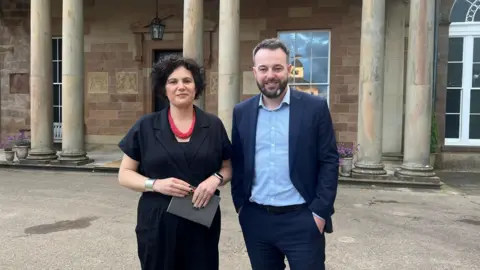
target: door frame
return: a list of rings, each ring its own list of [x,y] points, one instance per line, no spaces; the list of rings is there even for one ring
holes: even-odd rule
[[[476,22],[474,23],[451,23],[449,30],[449,38],[460,37],[464,38],[463,47],[462,79],[460,110],[460,128],[459,139],[445,138],[445,146],[480,146],[480,139],[469,139],[470,118],[470,105],[472,73],[473,64],[473,60],[474,38],[480,38],[480,23]]]
[[[153,90],[151,84],[151,78],[152,64],[155,50],[183,50],[182,40],[172,40],[170,41],[145,41],[143,50],[144,54],[143,60],[144,79],[145,77],[144,86],[144,112],[145,114],[154,112],[154,105]]]
[[[154,41],[149,39],[150,30],[149,27],[151,20],[136,21],[130,25],[132,32],[135,36],[135,60],[140,62],[143,72],[143,92],[144,114],[151,113],[154,111],[153,102],[153,95],[151,87],[150,76],[152,68],[153,50],[183,50],[183,19],[170,19],[166,20],[166,26],[164,36],[164,40]],[[204,40],[203,49],[204,61],[203,65],[205,70],[210,69],[212,54],[212,39],[213,33],[217,31],[218,27],[218,22],[214,22],[206,19],[204,19],[203,26]]]

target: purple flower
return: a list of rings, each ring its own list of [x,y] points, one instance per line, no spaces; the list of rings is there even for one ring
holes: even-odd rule
[[[359,145],[358,144],[355,148],[351,147],[347,147],[342,143],[340,143],[337,147],[340,158],[352,158],[354,155],[356,150],[357,152],[358,150]]]

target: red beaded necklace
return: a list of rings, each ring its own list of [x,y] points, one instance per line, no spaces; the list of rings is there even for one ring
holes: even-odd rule
[[[195,111],[194,109],[193,113],[193,117],[191,125],[188,131],[184,133],[179,130],[175,124],[173,119],[171,115],[171,111],[169,109],[168,111],[168,118],[171,129],[175,136],[181,139],[186,139],[190,137],[192,135],[196,120]]]

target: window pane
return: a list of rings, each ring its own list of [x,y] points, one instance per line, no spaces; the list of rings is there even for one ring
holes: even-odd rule
[[[480,62],[480,38],[475,38],[474,41],[474,49],[473,56],[474,54],[473,61],[476,62]]]
[[[328,83],[328,68],[329,70],[328,63],[328,58],[316,58],[312,59],[312,83]]]
[[[57,48],[57,41],[56,39],[52,39],[52,60],[57,60],[57,54],[56,56]]]
[[[459,129],[460,119],[460,115],[456,114],[458,115],[446,115],[446,119],[445,136],[447,138],[459,138]]]
[[[59,76],[58,74],[59,77],[58,82],[61,83],[62,81],[62,62],[58,62],[59,69],[58,67],[59,73],[58,72]]]
[[[56,84],[58,85],[53,85],[53,103],[54,107],[56,105],[60,105],[60,85]]]
[[[61,108],[59,107],[54,107],[53,110],[54,115],[53,116],[53,122],[57,123],[61,122],[60,119],[60,112]]]
[[[312,35],[312,57],[328,57],[329,55],[329,33],[327,32],[313,32]]]
[[[290,86],[294,87],[297,90],[302,91],[309,94],[314,95],[322,96],[326,98],[328,94],[328,86],[326,85],[294,85],[294,84]]]
[[[295,80],[293,81],[296,83],[309,83],[311,71],[310,73],[310,62],[308,58],[299,58],[294,60],[294,70],[291,72],[295,74],[294,75]]]
[[[460,113],[461,92],[461,89],[448,89],[447,92],[446,111],[448,113]]]
[[[58,58],[61,62],[62,58],[62,39],[58,39]]]
[[[472,87],[480,87],[480,64],[473,64],[472,77]]]
[[[290,55],[291,59],[294,55],[295,51],[295,34],[291,32],[282,32],[284,33],[279,33],[279,39],[284,42],[289,49],[290,51]]]
[[[448,61],[462,61],[463,57],[463,38],[450,38],[449,40],[449,44]]]
[[[319,95],[324,97],[325,98],[329,97],[328,96],[328,85],[317,85],[317,87],[319,91]]]
[[[475,12],[474,22],[475,21],[476,22],[480,22],[480,12]]]
[[[480,139],[480,115],[470,115],[469,134],[469,138],[472,139]]]
[[[470,113],[480,113],[480,90],[476,90],[472,89],[471,91],[470,102]]]
[[[53,78],[53,83],[59,82],[58,81],[58,67],[57,62],[53,62],[52,64],[53,68],[52,72]]]
[[[448,73],[447,78],[448,76],[447,86],[450,87],[461,87],[462,85],[462,74],[463,72],[462,67],[462,63],[449,63],[448,66]]]
[[[460,0],[458,1],[454,1],[453,8],[452,6],[450,21],[453,22],[465,22],[466,20],[466,15],[471,4],[466,2],[468,1],[466,0]]]
[[[312,33],[310,32],[297,32],[295,35],[295,57],[310,57],[311,55],[311,41]]]

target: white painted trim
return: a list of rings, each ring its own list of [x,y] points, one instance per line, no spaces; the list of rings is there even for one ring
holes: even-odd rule
[[[480,140],[471,140],[463,141],[456,139],[446,139],[445,141],[445,145],[450,146],[480,146]]]
[[[480,22],[476,22],[474,23],[452,23],[449,27],[449,36],[452,37],[470,36],[475,35],[480,35]]]
[[[61,142],[62,140],[62,117],[63,119],[62,112],[62,89],[61,91],[60,89],[59,104],[60,105],[53,105],[53,109],[56,110],[60,110],[59,112],[60,122],[54,122],[53,125],[54,142]],[[59,82],[53,82],[52,85],[52,91],[55,96],[55,92],[53,86],[55,85],[59,85],[61,89],[62,85],[62,74],[57,68],[57,72],[61,73],[58,74]],[[62,56],[62,60],[53,60],[53,54],[52,57],[52,64],[60,63],[64,60]],[[62,38],[63,37],[54,36],[51,41],[56,40],[61,40]],[[62,54],[62,50],[61,48],[57,48],[57,53],[61,55]]]
[[[480,139],[469,139],[470,123],[470,103],[472,87],[473,53],[474,53],[474,38],[480,38],[480,22],[476,22],[474,23],[452,23],[450,26],[449,37],[463,37],[463,56],[462,79],[462,85],[460,111],[460,117],[459,138],[445,138],[445,145],[452,146],[480,146]]]
[[[327,33],[328,35],[329,46],[328,47],[328,62],[327,83],[293,83],[293,85],[314,85],[327,86],[327,97],[326,95],[327,104],[330,105],[330,92],[331,86],[330,88],[331,78],[331,45],[332,47],[331,40],[331,32],[330,30],[322,29],[313,29],[311,30],[287,30],[277,31],[277,36],[278,38],[281,33],[292,33],[313,32],[320,32]],[[323,58],[321,57],[311,57],[308,59]]]

